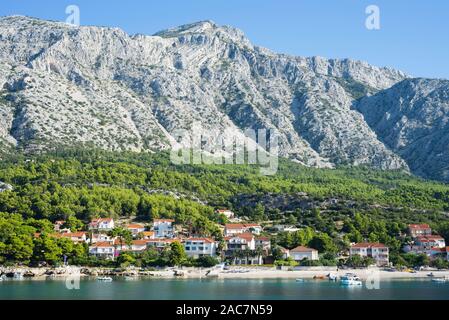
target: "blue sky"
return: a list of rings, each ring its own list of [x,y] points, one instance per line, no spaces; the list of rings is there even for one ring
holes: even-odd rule
[[[4,1],[0,7],[0,16],[19,14],[46,19],[66,21],[65,9],[67,5],[74,4],[79,6],[81,14],[81,25],[92,25],[120,27],[129,33],[152,34],[162,29],[201,20],[212,20],[219,24],[231,25],[242,29],[254,44],[263,46],[279,52],[303,56],[317,55],[332,58],[352,58],[367,61],[373,65],[394,67],[417,77],[449,78],[449,0],[420,1],[400,0],[264,0],[161,0],[157,1],[141,0],[112,1],[100,0],[74,0],[70,1],[60,0],[21,0],[19,1]],[[365,8],[372,3],[380,8],[381,30],[369,30],[365,28]]]

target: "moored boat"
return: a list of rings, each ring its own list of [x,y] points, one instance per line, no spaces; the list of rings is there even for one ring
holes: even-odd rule
[[[342,276],[340,281],[342,285],[353,286],[361,286],[362,284],[362,282],[359,277],[353,274],[347,274],[343,276]]]
[[[97,280],[103,282],[111,282],[114,280],[110,277],[103,276],[101,277],[97,277]]]

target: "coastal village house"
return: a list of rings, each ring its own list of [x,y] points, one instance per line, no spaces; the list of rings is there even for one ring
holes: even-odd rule
[[[225,237],[226,248],[225,251],[225,257],[231,258],[234,264],[263,264],[263,257],[256,255],[256,243],[255,236],[251,233],[247,232],[243,233]],[[242,252],[248,252],[248,250],[254,252],[249,256],[245,256]]]
[[[233,219],[235,217],[235,213],[233,211],[226,209],[218,209],[220,210],[216,210],[217,215],[218,214],[221,214],[225,216],[229,219]]]
[[[155,232],[153,231],[143,231],[142,233],[143,239],[155,239]]]
[[[317,250],[315,249],[302,246],[299,246],[295,248],[290,250],[289,251],[289,257],[298,262],[305,260],[303,259],[312,260],[317,260],[319,259],[319,255]]]
[[[430,235],[432,234],[432,230],[428,224],[410,224],[408,227],[409,235],[413,238],[415,238],[419,236],[423,236]]]
[[[87,242],[87,233],[85,232],[74,232],[72,233],[62,233],[58,234],[58,236],[63,238],[67,238],[76,243],[83,243]]]
[[[89,240],[89,242],[93,244],[99,242],[113,242],[113,239],[109,236],[107,234],[101,233],[97,233],[99,234],[92,234],[92,236]]]
[[[114,220],[111,218],[97,218],[99,219],[94,219],[90,222],[89,226],[89,230],[104,231],[109,231],[113,229],[114,229],[115,225]]]
[[[441,257],[442,255],[446,257],[446,253],[445,250],[446,246],[445,239],[438,235],[432,234],[432,230],[428,224],[412,224],[408,226],[409,228],[409,234],[413,239],[413,243],[404,246],[403,251],[405,252],[419,254],[425,254],[431,258]]]
[[[351,246],[350,251],[350,256],[358,255],[362,257],[369,257],[373,258],[376,262],[376,266],[385,266],[389,264],[389,251],[388,247],[383,244],[379,243],[358,243]]]
[[[245,223],[243,224],[226,224],[225,227],[225,236],[230,236],[238,234],[247,233],[252,233],[258,235],[262,232],[262,227],[258,224],[249,223]]]
[[[446,247],[445,240],[444,238],[438,235],[429,235],[425,236],[418,236],[415,240],[415,245],[424,249],[424,250],[434,248],[434,247],[439,248],[444,248]]]
[[[156,238],[170,238],[174,237],[174,229],[173,224],[176,220],[168,219],[154,219],[153,224],[153,230],[155,233]]]
[[[133,235],[135,237],[140,233],[144,232],[145,230],[145,226],[141,224],[133,223],[135,224],[128,224],[126,227]]]
[[[147,240],[147,247],[150,248],[154,248],[158,250],[162,250],[172,243],[180,240],[173,239],[157,238],[155,239],[151,239]]]
[[[186,254],[190,257],[197,258],[204,256],[210,256],[215,257],[217,249],[217,243],[213,239],[207,238],[189,238],[183,240],[183,244],[185,249]]]
[[[65,223],[65,221],[61,220],[57,221],[54,224],[54,231],[59,232],[61,231],[62,227]]]
[[[97,242],[89,247],[89,254],[101,259],[114,259],[115,255],[115,245],[109,242]]]

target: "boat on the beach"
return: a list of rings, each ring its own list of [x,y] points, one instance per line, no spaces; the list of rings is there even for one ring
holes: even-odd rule
[[[325,280],[326,278],[326,276],[322,275],[317,275],[312,278],[315,280]]]
[[[336,281],[338,277],[337,275],[332,274],[328,274],[328,276],[327,276],[330,281]]]
[[[111,282],[114,280],[110,277],[103,276],[101,277],[97,277],[97,281],[106,282]]]
[[[362,282],[359,277],[354,274],[347,274],[343,276],[342,276],[340,280],[341,284],[347,286],[361,286],[362,284]]]

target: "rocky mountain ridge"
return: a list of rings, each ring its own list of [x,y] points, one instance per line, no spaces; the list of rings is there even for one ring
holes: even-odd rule
[[[407,75],[397,70],[375,67],[361,61],[295,57],[276,53],[252,44],[240,30],[204,21],[162,31],[152,36],[140,35],[129,35],[117,28],[82,27],[18,16],[0,18],[0,141],[24,152],[49,149],[58,145],[67,146],[78,145],[93,146],[111,150],[155,151],[168,149],[176,143],[173,132],[178,129],[191,129],[199,125],[204,131],[215,131],[242,137],[246,129],[271,128],[279,133],[280,156],[291,158],[307,166],[330,167],[342,164],[367,165],[382,169],[416,169],[413,158],[405,156],[383,134],[371,121],[367,109],[368,101],[408,79]],[[418,174],[428,176],[427,172],[417,169]]]

